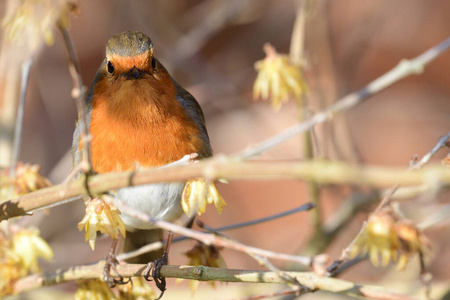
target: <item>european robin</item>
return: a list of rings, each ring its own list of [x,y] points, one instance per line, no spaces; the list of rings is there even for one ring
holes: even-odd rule
[[[199,159],[211,156],[212,152],[202,110],[195,98],[175,81],[160,62],[155,58],[153,45],[149,37],[142,33],[128,31],[113,36],[106,44],[106,57],[98,69],[87,98],[88,112],[86,116],[91,136],[91,154],[93,170],[98,173],[131,170],[141,167],[160,167],[173,163],[188,154],[197,154]],[[116,191],[116,196],[130,207],[139,210],[156,219],[175,222],[184,214],[181,205],[181,196],[185,182],[153,184],[123,188]],[[127,230],[124,251],[129,251],[153,241],[162,239],[162,231],[153,225],[134,218],[122,212],[122,219]],[[78,164],[82,156],[82,148],[80,140],[81,122],[78,122],[74,133],[73,144],[74,165]],[[144,256],[133,262],[149,263],[155,257]]]

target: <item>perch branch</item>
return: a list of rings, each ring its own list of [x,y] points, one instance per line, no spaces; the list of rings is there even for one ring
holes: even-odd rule
[[[168,278],[175,278],[190,279],[202,281],[242,282],[251,283],[284,283],[284,280],[275,273],[270,271],[243,270],[214,268],[202,266],[169,266],[161,267],[161,276]],[[308,286],[316,290],[320,290],[353,296],[370,298],[375,299],[398,300],[412,300],[417,298],[406,295],[399,294],[380,287],[360,285],[344,280],[327,277],[323,277],[311,272],[286,272],[293,278],[294,278],[304,286]],[[59,270],[52,274],[37,274],[22,278],[17,281],[14,286],[14,293],[19,293],[46,286],[53,285],[76,280],[96,278],[102,278],[103,274],[104,263],[99,263],[94,265],[73,267],[65,270]],[[117,271],[124,277],[130,277],[143,276],[145,270],[148,265],[140,264],[128,264],[126,265],[117,265]]]
[[[247,162],[225,159],[219,155],[214,158],[206,159],[198,163],[186,166],[178,166],[163,168],[145,168],[132,172],[132,171],[116,173],[100,174],[91,177],[88,184],[89,190],[94,195],[124,187],[162,182],[183,181],[191,178],[204,177],[212,179],[225,178],[232,180],[270,180],[295,179],[312,180],[322,184],[358,184],[378,188],[391,186],[397,183],[402,186],[429,184],[437,181],[444,185],[450,185],[450,169],[439,166],[431,166],[415,172],[406,172],[400,168],[367,167],[354,167],[341,162],[321,161],[297,162]],[[47,207],[63,200],[86,194],[85,180],[81,178],[72,182],[43,189],[12,199],[0,204],[0,221],[19,216]]]

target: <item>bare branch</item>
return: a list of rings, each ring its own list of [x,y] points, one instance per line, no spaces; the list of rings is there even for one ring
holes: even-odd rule
[[[186,166],[176,166],[164,168],[144,168],[133,172],[131,171],[116,173],[101,174],[90,177],[88,186],[91,193],[97,195],[120,188],[131,186],[162,182],[184,181],[192,178],[205,177],[211,180],[222,178],[233,180],[267,180],[298,179],[315,181],[322,184],[357,184],[380,188],[399,184],[399,186],[429,184],[437,181],[445,185],[450,185],[450,169],[439,166],[430,167],[414,172],[406,172],[401,168],[365,167],[355,167],[341,162],[321,161],[295,162],[274,161],[268,162],[250,162],[231,160],[221,156],[217,156],[210,159],[205,159],[198,163]],[[87,194],[84,178],[80,178],[68,184],[59,185],[37,191],[5,202],[0,204],[0,221],[23,215],[30,212],[45,208],[60,201]]]
[[[268,258],[296,262],[309,267],[313,261],[313,257],[302,256],[283,254],[270,251],[237,243],[210,233],[207,233],[194,230],[168,222],[154,219],[138,210],[131,208],[118,199],[114,199],[115,206],[121,211],[139,220],[153,224],[163,229],[188,237],[198,240],[207,245],[211,245],[212,244],[254,255],[259,255]]]
[[[213,228],[213,230],[218,232],[237,229],[249,226],[256,225],[261,223],[270,221],[299,212],[310,210],[316,206],[312,203],[306,203],[296,208],[269,216],[254,220],[225,226],[217,228]],[[121,260],[123,261],[157,249],[161,249],[165,244],[162,242],[155,242],[144,246],[136,250],[130,252],[118,254],[116,257],[119,261]],[[172,243],[183,241],[189,238],[181,236],[172,240]]]
[[[21,140],[22,134],[24,113],[25,109],[26,98],[30,72],[33,63],[33,59],[34,58],[30,57],[22,63],[22,72],[20,90],[20,97],[18,107],[17,109],[16,124],[14,132],[13,147],[12,157],[11,162],[10,177],[15,178],[16,167],[20,153]]]
[[[425,66],[450,47],[450,37],[417,57],[410,60],[403,60],[395,67],[383,75],[371,82],[364,88],[356,92],[346,96],[324,110],[317,113],[303,122],[299,123],[276,135],[256,145],[236,154],[235,156],[245,159],[258,155],[272,148],[298,134],[306,131],[321,123],[332,119],[336,114],[341,113],[359,104],[398,81],[410,75],[422,73]]]
[[[202,266],[163,266],[161,269],[161,276],[169,278],[179,278],[203,281],[241,282],[254,283],[285,283],[275,272],[264,271],[228,269],[213,268]],[[308,272],[287,272],[288,275],[294,278],[304,286],[307,286],[315,290],[320,290],[353,296],[364,297],[375,299],[400,300],[413,300],[417,298],[406,295],[395,293],[383,288],[379,287],[360,285],[347,281],[339,279],[319,276],[314,273]],[[73,267],[65,270],[61,270],[51,274],[38,274],[19,279],[14,286],[14,292],[19,293],[46,286],[82,279],[101,278],[102,276],[104,263],[99,263],[95,265]],[[126,265],[117,265],[117,271],[124,277],[130,277],[143,276],[145,270],[147,265],[141,264],[128,264]]]
[[[250,256],[254,259],[261,265],[265,266],[269,270],[275,273],[293,288],[296,287],[299,289],[303,288],[297,280],[275,266],[265,257],[251,252],[246,252],[247,246],[224,234],[214,230],[214,229],[201,222],[200,227],[205,229],[213,233],[242,248],[244,252]]]
[[[82,160],[79,168],[86,173],[91,171],[91,161],[90,142],[91,138],[86,117],[87,115],[87,110],[85,102],[86,88],[83,84],[79,62],[71,38],[64,24],[58,23],[58,27],[63,37],[64,43],[65,44],[68,56],[69,71],[72,78],[74,87],[72,91],[72,97],[76,100],[76,104],[78,115],[78,122],[81,122],[81,140],[83,149]],[[80,170],[74,170],[75,172]]]
[[[450,132],[447,135],[439,139],[438,143],[426,154],[423,157],[418,163],[414,164],[408,168],[409,173],[410,173],[421,168],[430,161],[431,157],[437,153],[437,151],[446,146],[446,142],[450,137]],[[366,226],[367,226],[367,222],[364,222],[359,232],[349,245],[343,250],[340,257],[332,263],[333,264],[326,270],[331,273],[336,271],[336,270],[344,261],[348,259],[350,251],[353,246],[357,240],[364,231]],[[389,203],[392,197],[398,188],[399,184],[395,184],[389,189],[383,199],[382,199],[373,213],[378,212]]]
[[[442,148],[447,147],[446,143],[450,140],[450,131],[448,134],[439,139],[438,143],[426,154],[424,155],[420,161],[412,166],[411,169],[418,169],[422,167],[429,162],[432,157]]]
[[[295,208],[290,210],[275,214],[269,216],[254,220],[225,226],[217,228],[211,228],[212,230],[220,232],[230,230],[232,230],[245,227],[259,224],[270,221],[290,215],[294,213],[300,212],[303,211],[308,211],[316,207],[317,206],[313,203],[307,203]]]

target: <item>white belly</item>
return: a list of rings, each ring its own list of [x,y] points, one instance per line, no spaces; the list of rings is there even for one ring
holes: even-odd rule
[[[183,212],[181,205],[181,197],[185,183],[183,182],[174,182],[172,183],[166,183],[152,184],[125,188],[118,190],[116,196],[129,206],[146,214],[156,219],[171,222],[175,221],[182,216]],[[122,219],[125,225],[127,231],[132,231],[138,229],[151,229],[156,227],[153,224],[142,221],[135,218],[122,212]]]

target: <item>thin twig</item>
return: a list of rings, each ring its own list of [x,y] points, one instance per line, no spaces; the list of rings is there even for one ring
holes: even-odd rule
[[[431,158],[442,148],[446,147],[446,143],[449,138],[450,140],[450,132],[445,136],[441,138],[440,138],[436,145],[426,154],[425,154],[419,162],[415,164],[412,164],[408,169],[408,171],[412,171],[417,170],[421,168],[430,161]],[[383,199],[377,207],[375,211],[376,212],[380,211],[383,207],[389,203],[392,198],[393,194],[397,191],[398,187],[398,183],[397,185],[393,186],[388,192],[387,196],[383,198]]]
[[[138,210],[132,208],[128,206],[123,202],[116,198],[113,198],[114,204],[120,211],[137,219],[146,222],[151,223],[160,228],[198,240],[207,245],[211,245],[212,244],[239,251],[264,256],[262,257],[277,259],[279,260],[292,261],[308,266],[313,262],[313,258],[311,257],[291,255],[274,252],[258,248],[232,242],[224,238],[209,233],[201,232],[194,230],[168,222],[154,219]]]
[[[378,205],[376,209],[375,208],[374,213],[378,212],[389,203],[392,198],[393,194],[397,191],[398,187],[398,185],[395,185],[388,190],[386,194]]]
[[[296,208],[280,213],[274,214],[270,216],[250,221],[238,223],[221,227],[215,228],[213,230],[218,232],[236,229],[255,225],[270,221],[303,211],[309,210],[315,207],[313,203],[307,203]],[[130,252],[118,254],[116,257],[119,260],[123,261],[133,257],[135,257],[148,252],[160,249],[164,246],[164,242],[155,242],[144,246],[136,250]],[[172,243],[179,242],[190,239],[184,236],[173,239]]]
[[[427,215],[425,219],[420,222],[417,226],[418,229],[423,230],[424,230],[431,227],[436,225],[442,222],[448,222],[450,219],[450,206],[448,203],[447,205],[440,207],[435,212],[428,214]]]
[[[292,32],[291,37],[290,49],[289,53],[290,55],[290,59],[295,65],[300,66],[305,63],[304,58],[304,51],[306,27],[306,18],[308,11],[309,5],[309,1],[301,1],[297,10],[295,21]]]
[[[436,145],[426,154],[422,158],[418,163],[414,164],[407,169],[410,173],[423,167],[441,148],[446,147],[446,143],[449,138],[450,140],[450,132],[445,137],[440,138]],[[332,264],[327,270],[330,274],[331,273],[335,272],[344,261],[348,259],[350,251],[353,246],[357,240],[364,231],[368,223],[365,221],[362,226],[360,231],[352,241],[342,252],[341,256],[336,260]],[[392,198],[393,194],[397,191],[399,185],[396,184],[390,188],[385,196],[379,204],[372,214],[379,212],[379,211],[389,203]]]
[[[309,200],[315,204],[315,209],[313,212],[313,226],[314,234],[321,238],[326,235],[323,229],[322,222],[322,210],[320,204],[320,187],[318,183],[312,180],[307,180],[308,188]],[[305,154],[304,155],[305,159],[310,160],[314,158],[313,151],[312,143],[314,127],[309,132],[305,132],[303,137],[304,141],[304,150]],[[318,254],[316,253],[310,253],[313,254]]]
[[[167,243],[161,241],[157,241],[146,245],[140,248],[130,252],[122,253],[116,255],[116,259],[119,261],[125,261],[131,258],[133,258],[149,252],[157,250],[163,248],[166,244]],[[184,237],[180,237],[182,238],[172,240],[172,243],[178,242],[182,240],[186,240],[189,238]]]
[[[422,73],[425,66],[445,51],[450,47],[450,37],[422,54],[410,60],[403,60],[395,67],[383,75],[379,77],[360,90],[346,96],[324,110],[315,114],[310,118],[258,144],[236,154],[235,156],[242,159],[246,159],[260,154],[270,149],[300,133],[308,130],[312,128],[316,125],[329,120],[333,118],[336,114],[341,113],[361,103],[370,97],[388,87],[394,83],[404,78],[413,74],[418,74]]]
[[[304,72],[300,67],[305,64],[304,49],[306,30],[306,21],[307,11],[309,8],[310,1],[305,0],[301,2],[298,8],[295,23],[291,37],[290,56],[291,61],[299,68],[300,72]],[[315,181],[308,181],[308,187],[309,201],[313,202],[316,207],[313,213],[313,219],[314,231],[317,233],[322,234],[322,215],[319,201],[320,197],[320,187]],[[314,159],[313,147],[315,135],[314,134],[314,128],[312,128],[308,131],[304,132],[303,137],[303,153],[304,159],[309,160]],[[300,109],[299,120],[301,122],[305,121],[306,115],[305,111],[309,109],[307,101],[307,97],[302,95],[303,99]]]
[[[17,109],[17,113],[15,129],[14,133],[12,155],[10,173],[10,178],[13,179],[15,178],[16,167],[20,154],[21,141],[23,125],[23,121],[26,101],[27,89],[29,81],[30,70],[33,63],[33,59],[34,58],[30,57],[22,63],[22,71],[20,91],[20,97],[19,104]]]
[[[288,284],[292,287],[296,286],[299,288],[303,288],[296,279],[290,276],[285,272],[274,266],[266,257],[250,252],[244,251],[247,254],[256,260],[259,264],[264,266],[271,271],[277,274],[281,278]],[[246,246],[232,238],[226,235],[215,230],[202,222],[197,222],[200,223],[199,227],[203,228],[214,234],[215,234],[225,239],[230,242],[235,244],[245,249]]]
[[[333,272],[326,275],[333,277],[338,277],[346,271],[350,269],[368,258],[369,258],[369,254],[368,253],[364,255],[359,255],[354,258],[347,260],[339,266],[340,267]]]
[[[329,218],[323,224],[320,231],[316,231],[310,238],[305,249],[300,253],[304,255],[312,255],[317,253],[321,253],[324,251],[343,228],[352,221],[357,212],[360,211],[376,201],[379,201],[379,192],[373,191],[366,194],[355,193],[345,200],[343,204],[339,206],[336,212]]]
[[[201,14],[197,14],[196,23],[190,30],[186,32],[178,39],[176,44],[171,47],[171,51],[167,55],[170,59],[173,65],[183,65],[184,60],[192,60],[193,55],[198,51],[208,42],[210,37],[215,35],[220,30],[228,23],[231,22],[247,7],[243,1],[227,1],[218,5],[211,9],[210,5],[211,3],[206,2],[201,6],[199,5],[200,9],[205,10],[201,18],[197,17]]]
[[[202,281],[242,282],[253,283],[284,283],[283,279],[273,272],[267,271],[224,269],[201,266],[172,266],[166,265],[161,268],[161,276],[168,278],[175,278],[190,279]],[[353,296],[365,297],[373,299],[406,300],[412,300],[417,298],[393,292],[381,287],[360,285],[347,281],[339,279],[319,276],[311,272],[287,272],[291,277],[295,278],[304,286],[308,286],[315,290],[320,290]],[[38,288],[81,279],[101,278],[103,273],[104,263],[99,263],[94,265],[82,266],[73,267],[65,270],[60,270],[50,274],[38,274],[32,275],[19,279],[14,285],[14,293],[20,293]],[[117,271],[124,277],[130,277],[143,276],[147,265],[141,264],[129,264],[125,265],[117,265]]]
[[[211,228],[212,230],[220,232],[225,231],[237,229],[250,226],[259,224],[270,221],[290,215],[296,213],[304,211],[308,211],[316,207],[313,203],[306,203],[296,208],[283,212],[275,214],[265,217],[250,221],[243,222],[225,226],[216,228]]]
[[[58,27],[63,37],[64,43],[67,51],[68,57],[69,70],[73,83],[74,87],[72,91],[72,96],[75,100],[78,114],[78,122],[81,122],[81,141],[83,149],[82,154],[82,160],[80,163],[79,167],[75,167],[74,173],[76,173],[79,169],[85,173],[89,173],[92,167],[91,160],[90,144],[91,138],[86,117],[87,115],[87,111],[85,98],[86,92],[86,88],[83,84],[80,65],[75,50],[73,43],[67,30],[63,24],[58,23]]]
[[[16,176],[17,165],[20,154],[21,141],[22,135],[23,124],[23,120],[26,102],[27,89],[28,85],[30,72],[33,62],[33,58],[31,56],[22,63],[21,73],[20,92],[20,97],[17,109],[12,149],[10,165],[9,177],[13,183]],[[14,186],[12,184],[7,195],[11,196],[13,193]]]
[[[342,263],[348,259],[350,251],[358,239],[361,234],[363,233],[365,228],[366,228],[367,223],[365,220],[360,230],[357,235],[353,239],[348,246],[344,249],[343,250],[340,257],[332,263],[330,267],[327,270],[329,276],[333,273],[335,273],[338,268],[342,265]]]
[[[440,138],[438,142],[428,153],[424,155],[420,161],[415,164],[412,165],[411,170],[414,170],[422,168],[425,164],[427,164],[434,155],[442,148],[447,147],[446,143],[450,140],[450,131],[449,133],[441,138]]]

